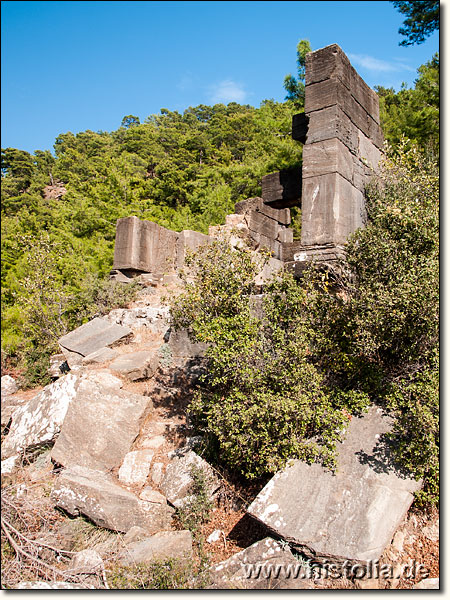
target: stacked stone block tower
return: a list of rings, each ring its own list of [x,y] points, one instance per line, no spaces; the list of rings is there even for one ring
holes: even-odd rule
[[[158,280],[175,275],[182,263],[187,248],[194,249],[224,231],[241,230],[256,248],[266,248],[271,251],[274,261],[279,261],[298,275],[311,260],[321,263],[332,263],[344,254],[344,248],[347,237],[358,228],[364,226],[365,216],[364,188],[377,169],[382,152],[383,138],[380,126],[378,96],[361,78],[339,46],[334,44],[306,55],[305,83],[305,111],[293,117],[292,138],[304,144],[302,169],[289,169],[270,174],[262,178],[262,197],[245,200],[237,203],[234,215],[228,215],[224,226],[210,227],[209,236],[190,231],[178,233],[168,230],[148,221],[141,221],[135,217],[120,219],[117,224],[114,269],[128,274],[149,273]],[[301,240],[293,242],[289,208],[301,206],[302,214]]]

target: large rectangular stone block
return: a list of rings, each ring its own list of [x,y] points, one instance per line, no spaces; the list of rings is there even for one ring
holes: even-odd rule
[[[351,182],[353,178],[353,169],[354,157],[346,147],[339,139],[335,138],[319,142],[305,145],[303,151],[303,179],[313,176],[323,175],[329,173],[337,172]]]
[[[291,217],[289,208],[274,208],[264,203],[263,199],[259,197],[255,197],[240,201],[235,206],[235,213],[237,214],[248,215],[250,212],[255,211],[260,213],[274,220],[283,225],[289,225],[291,221]]]
[[[134,216],[117,220],[114,260],[113,269],[128,269],[161,274],[173,269],[175,261],[178,236],[177,232],[169,230],[150,221],[141,220]]]
[[[328,79],[308,86],[305,95],[305,113],[309,114],[311,120],[311,113],[331,106],[338,105],[355,125],[370,138],[370,133],[369,118],[376,125],[375,121],[370,117],[366,111],[352,96],[339,79]]]
[[[262,178],[262,196],[264,203],[274,208],[289,208],[293,206],[299,206],[301,203],[301,181],[302,173],[300,168],[286,169],[267,175]]]
[[[309,144],[335,138],[339,139],[352,153],[357,154],[358,150],[358,129],[338,105],[333,106],[314,112],[313,118],[310,119],[307,137],[307,143]]]
[[[299,460],[294,461],[271,479],[248,508],[248,513],[266,525],[275,535],[285,539],[291,544],[316,559],[332,558],[340,562],[346,560],[364,565],[368,561],[377,560],[391,540],[412,502],[414,493],[420,489],[421,483],[394,462],[391,449],[383,438],[392,428],[392,419],[383,414],[381,409],[374,406],[362,417],[353,417],[348,427],[344,441],[338,445],[338,468],[335,474],[326,470],[319,464],[308,464]]]
[[[344,243],[349,235],[363,225],[365,216],[364,194],[338,173],[324,175],[306,178],[303,182],[302,207],[302,233],[301,240],[303,245],[324,244],[333,243],[337,244]]]
[[[261,234],[267,237],[275,240],[277,238],[279,226],[278,222],[270,218],[265,215],[260,213],[255,210],[250,212],[246,217],[247,221],[248,227],[251,231]]]
[[[307,86],[329,79],[339,79],[355,99],[378,124],[379,122],[379,106],[378,97],[375,91],[370,88],[358,74],[351,64],[348,58],[336,43],[308,54],[306,57],[306,67],[305,82]]]

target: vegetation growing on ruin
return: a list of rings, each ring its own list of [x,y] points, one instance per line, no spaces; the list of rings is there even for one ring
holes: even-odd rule
[[[265,300],[265,318],[257,315],[250,301],[255,266],[245,252],[216,247],[197,257],[199,280],[179,302],[178,323],[188,325],[199,339],[210,342],[210,372],[190,412],[224,462],[252,477],[277,470],[290,455],[333,464],[333,446],[349,414],[362,409],[369,399],[380,402],[395,414],[398,453],[402,461],[427,481],[423,499],[436,499],[438,448],[438,228],[439,58],[437,54],[420,69],[414,89],[379,89],[381,121],[386,139],[392,146],[383,185],[369,191],[369,227],[355,234],[347,245],[351,278],[312,280],[301,288],[287,275],[272,284]],[[209,225],[221,223],[237,201],[260,194],[261,176],[282,168],[300,165],[302,146],[291,139],[291,116],[302,109],[302,63],[307,42],[298,47],[298,76],[286,79],[288,98],[283,104],[268,100],[258,108],[236,104],[192,107],[181,113],[164,110],[140,123],[138,118],[128,114],[115,132],[62,133],[55,141],[55,153],[36,151],[33,155],[11,147],[2,151],[2,357],[25,366],[29,385],[44,380],[48,355],[56,350],[56,339],[70,328],[127,300],[127,291],[104,280],[112,265],[116,219],[134,214],[175,230],[190,229],[206,232]],[[405,147],[403,135],[411,140]]]
[[[439,420],[438,364],[439,342],[439,179],[437,165],[413,144],[406,142],[388,152],[383,175],[367,192],[368,225],[349,238],[347,260],[336,273],[311,270],[298,284],[290,274],[277,275],[267,288],[259,309],[252,279],[261,267],[245,247],[232,249],[226,240],[201,249],[190,260],[192,281],[171,305],[174,327],[187,327],[195,340],[208,343],[208,369],[189,413],[216,458],[250,478],[278,471],[293,456],[334,466],[333,449],[351,416],[361,412],[370,401],[383,406],[396,418],[392,439],[398,461],[426,482],[420,500],[435,503],[438,496]]]

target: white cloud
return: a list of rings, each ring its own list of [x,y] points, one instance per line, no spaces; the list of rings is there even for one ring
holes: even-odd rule
[[[245,101],[247,94],[242,85],[231,80],[224,80],[209,87],[209,93],[210,101],[214,103],[225,103],[234,102],[241,103]]]
[[[415,69],[403,63],[397,62],[393,63],[378,59],[367,55],[357,54],[349,54],[348,55],[351,61],[356,65],[371,71],[382,72],[396,72],[404,70],[415,72]]]

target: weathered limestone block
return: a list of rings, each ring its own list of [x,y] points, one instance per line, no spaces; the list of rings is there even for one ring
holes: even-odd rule
[[[309,465],[297,460],[273,477],[258,495],[248,509],[248,513],[262,522],[275,533],[316,558],[321,557],[362,562],[378,559],[392,538],[413,500],[413,493],[421,488],[421,484],[396,466],[389,450],[382,441],[382,436],[392,428],[392,420],[383,414],[380,408],[372,407],[366,415],[360,418],[353,417],[344,441],[338,447],[338,471],[335,475],[318,464]]]
[[[12,395],[18,391],[18,387],[16,382],[13,377],[9,376],[10,375],[6,375],[1,377],[1,393],[2,397]]]
[[[304,179],[303,184],[302,228],[301,243],[305,245],[334,243],[335,244],[344,244],[348,236],[364,224],[366,212],[363,193],[352,185],[349,181],[337,173],[333,173]]]
[[[296,559],[289,549],[270,537],[266,537],[227,559],[210,567],[208,571],[211,581],[208,589],[313,589],[312,581],[306,578],[307,574],[301,562]]]
[[[72,374],[67,375],[47,386],[26,404],[19,407],[14,413],[14,417],[9,432],[2,445],[2,458],[6,459],[25,450],[52,443],[59,433],[69,407],[76,395],[80,382],[80,378]]]
[[[86,549],[78,552],[73,556],[69,564],[68,568],[72,573],[83,574],[94,574],[102,571],[104,564],[102,558],[96,550],[92,549]]]
[[[51,498],[57,507],[61,508],[73,516],[83,515],[90,519],[98,526],[125,533],[134,526],[139,526],[144,528],[150,533],[169,527],[173,510],[169,506],[157,505],[141,501],[132,493],[122,488],[110,477],[99,471],[73,465],[71,468],[64,470],[58,478],[51,493]]]
[[[272,219],[282,225],[289,225],[291,221],[291,217],[289,208],[274,208],[264,203],[263,199],[259,197],[253,197],[236,203],[235,208],[235,213],[241,215],[247,215],[254,211],[258,212]]]
[[[274,240],[277,238],[279,226],[278,222],[260,213],[255,210],[249,213],[246,218],[250,231],[260,234]]]
[[[152,450],[134,450],[126,454],[118,473],[119,481],[127,485],[138,485],[142,487],[145,483],[149,474],[151,463],[154,453]]]
[[[329,79],[339,79],[342,83],[349,91],[354,98],[372,117],[379,124],[379,107],[378,98],[375,91],[370,88],[362,79],[351,65],[348,58],[337,44],[333,44],[310,53],[306,57],[305,82],[306,86]]]
[[[309,177],[323,175],[329,173],[338,173],[352,183],[354,164],[354,157],[346,147],[339,139],[335,138],[315,143],[310,143],[305,145],[303,151],[303,182]]]
[[[175,264],[178,233],[160,226],[153,222],[139,219],[134,216],[117,220],[113,269],[122,270],[128,269],[156,274],[162,274],[173,269]]]
[[[134,381],[145,378],[151,378],[159,367],[159,354],[155,351],[148,351],[144,350],[119,355],[110,365],[110,369],[124,376],[129,380]]]
[[[207,347],[206,343],[192,341],[189,337],[187,330],[177,330],[171,329],[168,345],[174,358],[200,358],[204,357]]]
[[[293,242],[293,230],[289,228],[282,228],[284,229],[279,229],[277,239],[281,244]]]
[[[84,380],[79,386],[62,425],[60,434],[51,453],[52,460],[65,467],[77,466],[107,471],[120,467],[125,456],[136,438],[145,419],[152,410],[152,403],[150,398],[118,389],[108,388],[91,380]]]
[[[336,138],[340,140],[353,154],[357,154],[359,145],[358,132],[357,128],[339,106],[334,105],[315,112],[309,123],[307,138],[307,143],[310,144]]]
[[[293,168],[295,169],[286,169],[267,175],[262,178],[262,196],[264,203],[274,208],[289,208],[293,206],[297,206],[301,204],[301,193],[302,195],[301,180],[302,176],[301,169]]]
[[[184,530],[180,531],[162,531],[144,539],[131,543],[119,556],[119,561],[122,566],[130,566],[141,563],[151,563],[158,560],[163,560],[168,558],[185,559],[190,559],[192,556],[192,535],[190,531]]]
[[[203,459],[193,451],[190,450],[185,453],[173,457],[171,461],[167,466],[160,486],[163,493],[171,504],[177,507],[182,506],[191,497],[193,480],[191,474],[193,468],[201,469],[205,474],[207,479],[206,488],[210,498],[220,486],[220,482],[214,474],[211,466]]]
[[[211,242],[211,238],[207,235],[202,233],[190,230],[184,230],[178,234],[176,261],[176,267],[179,268],[183,267],[187,252],[193,252],[197,251],[199,247]]]
[[[62,348],[81,355],[80,360],[84,357],[113,343],[131,334],[131,330],[125,327],[111,323],[103,318],[97,317],[62,337],[57,341]]]
[[[82,360],[82,364],[86,365],[93,364],[101,364],[110,361],[114,359],[118,356],[118,351],[108,347],[104,347],[86,356]]]

